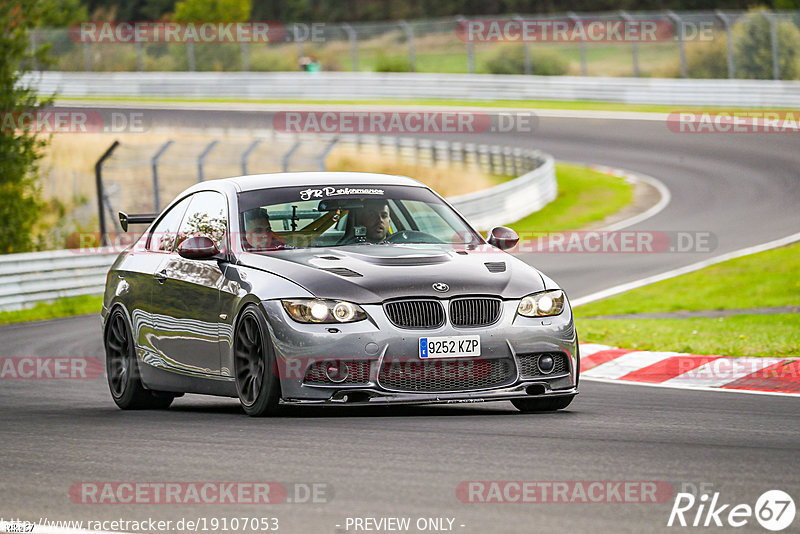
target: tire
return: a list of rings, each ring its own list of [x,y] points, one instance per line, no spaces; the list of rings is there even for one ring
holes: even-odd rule
[[[549,398],[513,399],[511,402],[517,409],[524,413],[528,413],[547,412],[559,410],[566,408],[572,402],[574,395],[569,396],[564,396]]]
[[[114,401],[118,407],[124,410],[153,409],[167,409],[175,398],[174,394],[146,389],[141,382],[133,340],[126,316],[118,306],[111,313],[107,321],[104,336],[104,343],[106,355],[106,373],[110,392]]]
[[[247,305],[237,320],[233,346],[235,382],[238,396],[243,409],[247,415],[254,417],[278,415],[281,395],[274,350],[268,335],[267,323],[262,311],[256,305]]]

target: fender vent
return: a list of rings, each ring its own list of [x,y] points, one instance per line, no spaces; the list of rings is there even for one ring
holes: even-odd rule
[[[348,268],[342,267],[335,268],[325,268],[319,269],[339,276],[346,277],[362,277],[363,275]]]
[[[505,262],[486,262],[485,265],[489,271],[489,272],[494,273],[506,272],[506,266]]]

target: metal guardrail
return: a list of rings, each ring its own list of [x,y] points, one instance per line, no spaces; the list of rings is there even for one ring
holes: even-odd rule
[[[539,210],[557,197],[557,182],[555,176],[555,166],[554,157],[542,153],[542,165],[516,179],[486,190],[448,198],[449,202],[477,228],[489,228],[493,226],[511,224]]]
[[[114,72],[110,73],[43,72],[26,75],[24,79],[44,95],[58,92],[60,98],[81,97],[216,98],[264,99],[362,100],[369,99],[540,100],[616,102],[630,104],[655,104],[683,106],[800,107],[800,81],[591,77],[468,74],[304,72],[257,73],[239,72]]]
[[[450,198],[450,203],[479,229],[513,222],[539,209],[555,198],[557,187],[553,157],[538,151],[474,145],[468,147],[454,143],[386,137],[358,138],[348,136],[340,142],[357,144],[376,143],[379,150],[391,147],[399,157],[403,151],[416,151],[416,157],[420,157],[420,150],[425,151],[433,161],[445,161],[451,166],[475,165],[497,174],[513,168],[524,175],[489,189]],[[36,303],[63,297],[102,293],[105,285],[106,275],[118,252],[101,252],[80,249],[16,254],[0,256],[0,311],[20,309]]]
[[[13,310],[20,309],[39,302],[52,300],[57,298],[102,293],[108,270],[118,253],[91,254],[80,250],[61,250],[0,256],[0,310]]]

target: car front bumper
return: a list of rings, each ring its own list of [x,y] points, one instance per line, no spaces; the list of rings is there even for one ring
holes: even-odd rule
[[[381,305],[363,305],[369,319],[354,323],[340,324],[302,324],[291,319],[278,301],[263,301],[281,384],[282,404],[345,405],[467,403],[519,398],[569,396],[577,394],[579,357],[573,318],[568,306],[559,316],[544,318],[527,318],[516,314],[518,300],[504,300],[499,320],[491,326],[476,328],[457,328],[450,325],[449,316],[444,326],[431,329],[400,329],[390,322]],[[404,362],[410,365],[419,365],[419,338],[424,337],[476,335],[481,337],[481,354],[479,358],[437,359],[435,363],[445,366],[456,361],[484,360],[484,367],[499,364],[498,359],[508,363],[508,377],[485,386],[465,375],[463,389],[458,382],[462,378],[457,371],[447,383],[447,388],[440,390],[424,381],[414,390],[387,384],[385,371],[392,362]],[[353,383],[309,383],[307,374],[313,366],[330,362],[356,362],[364,367],[363,379]],[[556,372],[531,376],[523,371],[523,359],[540,353],[561,353],[568,363]]]

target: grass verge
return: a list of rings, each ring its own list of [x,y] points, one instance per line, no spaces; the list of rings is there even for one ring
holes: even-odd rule
[[[630,203],[633,197],[633,186],[621,178],[598,172],[582,166],[561,163],[556,165],[556,172],[558,184],[558,197],[542,209],[509,226],[525,238],[524,233],[575,230],[604,219]]]
[[[86,295],[84,296],[68,297],[56,300],[50,303],[39,303],[29,309],[13,311],[0,312],[0,324],[24,322],[34,321],[87,314],[99,313],[102,306],[103,296]]]
[[[772,356],[779,357],[800,356],[800,316],[796,314],[752,315],[746,314],[717,318],[655,319],[585,319],[597,315],[736,309],[800,305],[800,243],[729,261],[576,308],[577,325],[582,341],[642,350],[659,350],[735,356]]]
[[[777,357],[800,357],[800,320],[798,314],[776,314],[772,315],[739,315],[717,318],[657,319],[576,320],[582,342],[600,343],[613,346],[639,350],[672,351],[711,355]]]
[[[575,316],[582,317],[601,315],[732,309],[800,305],[800,247],[799,243],[731,260],[691,273],[653,284],[575,308]]]

